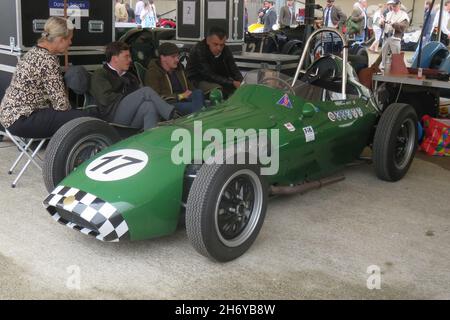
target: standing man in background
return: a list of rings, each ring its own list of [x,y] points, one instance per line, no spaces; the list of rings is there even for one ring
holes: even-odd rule
[[[273,30],[273,26],[276,24],[277,20],[277,15],[276,11],[274,7],[274,2],[272,1],[268,1],[268,8],[264,16],[264,27],[263,32],[269,32]]]
[[[347,19],[347,17],[340,8],[334,5],[335,1],[333,0],[327,0],[327,5],[323,12],[323,23],[324,27],[340,29]],[[339,40],[334,47],[334,41],[335,37],[333,33],[329,33],[330,39],[331,37],[331,42],[324,42],[324,49],[326,53],[336,52],[340,52],[342,49],[342,42]]]
[[[134,11],[127,2],[125,5],[127,11],[128,17],[128,22],[135,22],[135,15]]]
[[[281,8],[279,18],[280,28],[288,28],[292,25],[296,24],[295,14],[294,1],[292,0],[286,0],[286,5]]]
[[[367,36],[368,20],[366,9],[368,5],[366,0],[357,0],[359,1],[354,4],[351,17],[352,21],[356,22],[360,26],[359,30],[360,30],[359,34],[355,34],[355,40],[360,42],[364,42],[365,41]]]
[[[125,5],[124,5],[122,0],[116,0],[115,3],[115,21],[118,22],[127,22],[128,20],[128,14]]]
[[[135,14],[136,24],[141,24],[141,20],[140,16],[144,7],[144,3],[143,0],[140,0],[136,2],[135,9]]]
[[[444,6],[442,14],[440,36],[439,38],[441,43],[442,43],[447,47],[449,44],[450,32],[448,29],[449,16],[450,8],[450,0],[448,0],[444,2]],[[438,10],[434,19],[433,28],[437,29],[438,27],[439,20],[440,10]]]
[[[269,1],[264,1],[263,3],[263,7],[258,10],[258,23],[264,24],[264,18],[269,6]]]
[[[401,41],[403,34],[407,27],[409,22],[409,17],[405,11],[401,10],[401,4],[399,0],[388,0],[392,5],[392,10],[386,15],[386,19],[383,21],[381,26],[384,27],[384,40],[382,50],[382,67],[385,68],[387,59],[389,53],[396,54],[400,53],[401,47]],[[450,3],[450,0],[447,1]]]

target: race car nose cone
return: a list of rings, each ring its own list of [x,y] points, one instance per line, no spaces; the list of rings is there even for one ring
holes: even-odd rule
[[[44,205],[53,218],[58,222],[83,233],[93,236],[102,241],[115,242],[120,240],[129,239],[129,231],[128,226],[121,213],[113,206],[109,203],[89,193],[71,187],[58,186],[44,201]]]

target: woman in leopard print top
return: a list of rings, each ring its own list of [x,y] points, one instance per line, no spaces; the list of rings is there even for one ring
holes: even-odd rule
[[[24,55],[18,63],[10,85],[6,91],[0,106],[0,123],[14,135],[31,138],[50,137],[65,123],[75,118],[86,115],[78,110],[71,110],[64,84],[57,55],[64,52],[70,46],[73,34],[73,24],[69,21],[59,17],[52,17],[46,22],[42,36],[37,45]]]

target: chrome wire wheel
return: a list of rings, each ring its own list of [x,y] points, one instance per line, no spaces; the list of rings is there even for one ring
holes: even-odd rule
[[[68,155],[68,159],[65,170],[66,174],[67,175],[75,169],[81,164],[85,161],[91,158],[96,154],[111,144],[107,141],[103,135],[97,134],[93,134],[85,137],[76,143],[71,149]]]

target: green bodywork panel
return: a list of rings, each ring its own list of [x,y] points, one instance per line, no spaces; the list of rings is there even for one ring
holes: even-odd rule
[[[176,129],[183,128],[193,133],[195,121],[202,121],[203,132],[211,127],[225,133],[226,128],[255,129],[278,129],[279,135],[278,149],[273,151],[279,152],[279,172],[266,178],[269,183],[283,185],[299,183],[330,175],[358,157],[362,151],[371,141],[375,125],[379,115],[370,97],[361,94],[355,99],[344,101],[307,101],[301,97],[289,94],[291,108],[278,103],[286,92],[262,85],[249,85],[241,86],[228,100],[217,106],[174,121],[170,121],[161,126],[124,140],[104,150],[93,158],[80,166],[59,184],[72,187],[91,193],[111,204],[122,214],[129,227],[131,240],[144,239],[169,234],[175,230],[182,207],[183,184],[186,164],[175,165],[171,159],[171,152],[180,141],[171,141],[172,132]],[[122,149],[137,149],[147,154],[149,158],[147,165],[137,174],[125,179],[109,182],[94,181],[86,176],[85,171],[88,164],[106,153]],[[330,113],[359,108],[363,114],[356,117],[337,120]],[[309,136],[312,141],[306,142],[307,135],[303,129],[309,127],[314,131]],[[197,146],[192,142],[191,147],[192,163]],[[200,148],[204,148],[211,142],[203,142]]]

